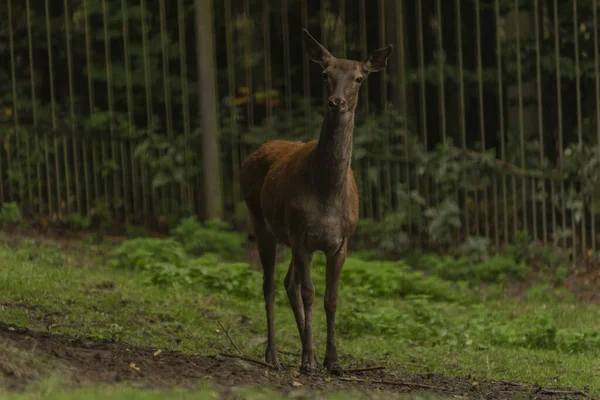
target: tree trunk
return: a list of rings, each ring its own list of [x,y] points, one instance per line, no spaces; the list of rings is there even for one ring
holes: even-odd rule
[[[221,190],[219,134],[215,72],[215,64],[214,41],[212,0],[195,0],[195,30],[196,34],[199,104],[200,126],[203,137],[202,142],[202,152],[203,166],[205,214],[203,219],[208,220],[222,217],[222,194]]]

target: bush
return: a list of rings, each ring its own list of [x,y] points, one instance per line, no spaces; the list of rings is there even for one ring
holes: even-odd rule
[[[179,268],[183,268],[188,258],[181,244],[175,240],[170,238],[165,239],[151,238],[138,238],[125,241],[112,253],[113,259],[112,264],[118,267],[135,270],[146,270],[154,268],[159,264],[169,264]]]
[[[435,255],[424,255],[418,259],[418,263],[417,267],[424,269],[433,273],[444,279],[454,281],[467,281],[471,283],[491,282],[502,282],[508,279],[518,279],[523,277],[528,270],[527,264],[521,263],[516,263],[512,257],[499,255],[490,258],[486,261],[480,263],[472,264],[467,258],[456,258],[449,256],[440,257]]]
[[[346,261],[340,280],[340,287],[344,290],[351,290],[355,296],[362,295],[368,297],[391,298],[401,298],[413,295],[419,295],[437,301],[450,301],[469,300],[469,295],[465,296],[465,291],[461,286],[454,283],[445,281],[435,276],[427,276],[420,271],[413,271],[408,265],[401,261],[366,261],[350,256]],[[316,264],[324,265],[325,261],[323,256],[315,254]],[[324,276],[316,275],[315,280],[324,281]],[[322,274],[322,268],[314,272]]]
[[[161,286],[201,286],[208,289],[225,290],[230,294],[242,297],[246,297],[259,294],[262,280],[261,274],[250,270],[246,263],[222,263],[219,255],[212,253],[206,253],[198,258],[191,258],[185,251],[182,244],[171,238],[164,239],[150,238],[138,238],[123,242],[112,254],[111,264],[117,267],[141,272],[146,279],[146,283]]]
[[[72,213],[67,216],[67,221],[66,221],[68,228],[77,231],[85,230],[89,228],[90,223],[89,218],[82,216],[77,213]]]
[[[13,202],[4,203],[0,209],[0,225],[4,228],[10,225],[14,225],[19,224],[22,220],[21,212],[17,203]]]
[[[208,221],[203,225],[194,217],[189,217],[182,220],[180,224],[172,230],[172,234],[175,240],[182,244],[185,251],[191,255],[201,255],[207,253],[215,253],[225,259],[240,259],[243,254],[243,246],[244,234],[237,232],[233,232],[228,224],[219,220]]]
[[[584,352],[600,349],[600,333],[594,329],[573,329],[559,328],[551,315],[547,314],[529,315],[510,320],[498,313],[486,311],[478,306],[467,307],[456,304],[435,303],[419,297],[407,298],[401,305],[390,301],[383,307],[381,302],[376,302],[359,297],[351,302],[344,303],[340,308],[337,326],[339,333],[351,338],[367,335],[388,337],[393,335],[394,339],[420,345],[432,346],[445,345],[483,349],[492,347],[538,349],[568,352]]]

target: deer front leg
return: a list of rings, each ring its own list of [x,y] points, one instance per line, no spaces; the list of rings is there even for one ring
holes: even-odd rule
[[[266,362],[274,365],[280,369],[277,353],[275,339],[274,319],[275,273],[276,239],[267,231],[264,221],[255,222],[255,230],[257,238],[257,243],[263,271],[263,291],[265,303],[267,322],[268,336],[265,357]]]
[[[336,252],[327,256],[326,269],[326,288],[324,300],[324,308],[326,313],[327,325],[327,335],[326,350],[324,364],[327,370],[335,374],[341,374],[343,370],[340,365],[338,359],[335,335],[335,318],[338,300],[338,290],[340,275],[346,258],[347,250],[347,242],[346,240]]]
[[[304,311],[304,329],[302,337],[302,353],[301,370],[304,372],[310,372],[316,367],[312,333],[312,307],[314,300],[315,291],[311,277],[310,265],[311,253],[303,246],[292,247],[292,253],[294,268],[301,285],[301,294]]]

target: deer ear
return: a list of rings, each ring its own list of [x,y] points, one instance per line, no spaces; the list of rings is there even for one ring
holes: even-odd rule
[[[374,72],[378,72],[382,70],[386,67],[388,59],[393,50],[393,46],[391,44],[383,48],[379,49],[372,52],[366,59],[363,63],[364,70],[368,73]]]
[[[303,42],[305,47],[305,51],[307,52],[309,57],[312,61],[321,65],[322,67],[326,64],[327,60],[333,58],[330,52],[315,39],[310,34],[306,29],[303,29]]]

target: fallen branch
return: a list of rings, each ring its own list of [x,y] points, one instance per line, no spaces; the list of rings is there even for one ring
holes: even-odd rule
[[[353,382],[370,383],[392,385],[397,386],[414,387],[426,389],[442,390],[443,391],[448,390],[442,387],[430,385],[398,381],[380,380],[374,380],[355,378],[350,378],[340,377],[339,380]]]
[[[219,354],[224,357],[241,359],[242,360],[253,363],[270,368],[275,369],[277,369],[274,365],[254,358],[243,355],[227,354],[223,354]]]
[[[353,368],[345,369],[344,372],[351,373],[364,372],[382,370],[386,368],[382,366],[370,366],[372,367]]]
[[[542,389],[538,392],[543,394],[568,395],[577,395],[585,397],[590,399],[594,399],[592,396],[585,392],[581,390],[558,390],[546,389]]]
[[[563,390],[545,389],[541,387],[532,387],[524,384],[508,381],[503,380],[499,382],[501,383],[515,387],[515,389],[509,392],[515,392],[532,391],[536,394],[541,393],[539,394],[562,395],[577,395],[585,397],[591,399],[595,399],[591,395],[581,390]]]
[[[218,323],[223,330],[230,341],[232,345],[233,345],[240,355],[243,355],[243,353],[234,341],[232,337],[230,335],[228,330],[226,329],[225,328],[220,321],[219,319],[218,322]]]

